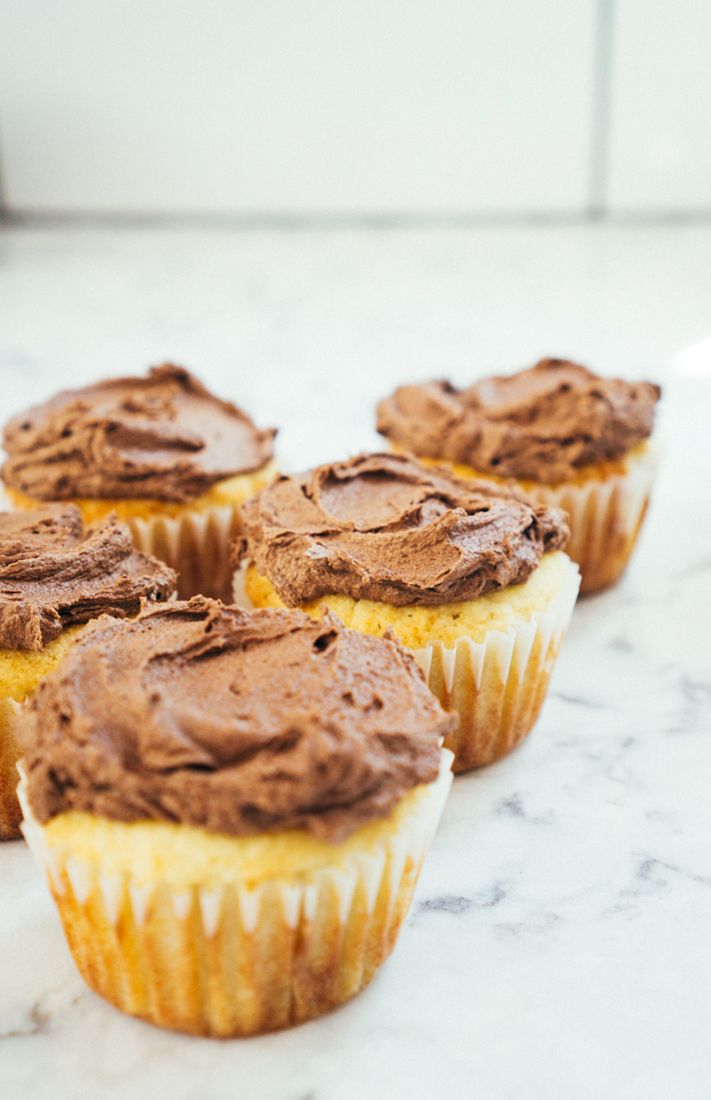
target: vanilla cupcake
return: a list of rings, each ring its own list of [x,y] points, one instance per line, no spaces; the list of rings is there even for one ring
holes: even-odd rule
[[[256,607],[298,606],[316,618],[331,610],[348,626],[377,637],[391,632],[415,654],[442,705],[457,712],[458,724],[444,744],[455,753],[455,772],[487,764],[508,753],[533,728],[578,591],[578,570],[561,550],[568,534],[562,511],[537,506],[491,482],[464,482],[446,470],[429,468],[406,456],[372,454],[318,468],[302,475],[282,476],[243,508],[244,539],[237,546],[235,560],[247,559],[246,573],[234,579]]]
[[[245,1035],[282,1028],[322,1014],[360,992],[393,948],[451,782],[451,755],[440,747],[453,722],[431,695],[415,662],[394,640],[365,638],[329,617],[318,623],[298,612],[248,612],[199,597],[147,612],[128,624],[104,617],[78,641],[55,674],[45,680],[21,719],[24,833],[45,867],[72,954],[86,982],[118,1008],[164,1027],[217,1036]]]
[[[402,386],[378,405],[377,428],[396,448],[413,452],[423,460],[449,465],[459,476],[513,479],[524,492],[542,504],[560,507],[567,513],[571,532],[568,554],[581,568],[583,594],[598,591],[618,581],[633,551],[648,506],[654,473],[654,456],[650,440],[660,388],[649,382],[630,382],[596,376],[585,367],[564,360],[544,359],[529,369],[507,376],[486,378],[460,391],[446,381]]]
[[[0,514],[0,840],[19,837],[20,810],[16,794],[18,749],[14,732],[17,713],[86,628],[83,624],[107,611],[116,616],[137,615],[143,600],[165,600],[175,592],[175,573],[164,564],[135,550],[128,529],[111,519],[86,531],[79,511],[73,506],[49,505],[33,511]]]
[[[184,369],[168,364],[152,369],[146,377],[110,379],[78,390],[66,391],[12,419],[5,428],[3,441],[8,457],[1,471],[8,497],[16,507],[33,508],[40,501],[71,501],[79,507],[87,523],[115,514],[130,526],[137,548],[156,555],[179,572],[179,594],[227,595],[230,586],[229,547],[238,530],[238,507],[273,476],[273,430],[259,430],[241,409],[212,395]]]

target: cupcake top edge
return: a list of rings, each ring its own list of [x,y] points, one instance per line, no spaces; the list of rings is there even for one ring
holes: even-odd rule
[[[2,439],[8,457],[1,471],[5,484],[37,500],[148,498],[176,502],[190,501],[207,491],[218,481],[243,473],[254,472],[272,458],[275,429],[258,429],[248,415],[234,405],[213,396],[189,371],[169,363],[151,369],[146,376],[110,379],[79,389],[64,391],[8,421]]]
[[[111,518],[87,529],[77,506],[54,504],[31,510],[0,513],[0,648],[17,651],[40,651],[67,627],[84,623],[106,612],[119,616],[136,615],[143,600],[165,600],[176,592],[176,573],[165,564],[135,549],[128,528]]]
[[[487,377],[462,390],[443,380],[402,386],[377,406],[377,430],[393,443],[421,455],[463,463],[481,472],[554,484],[575,476],[579,468],[622,457],[652,434],[656,404],[662,394],[658,384],[600,377],[582,365],[562,359],[546,358],[525,370],[510,375]]]
[[[394,640],[368,637],[346,628],[331,616],[318,623],[300,612],[246,611],[198,596],[189,601],[147,610],[129,624],[105,617],[94,623],[40,688],[18,721],[31,808],[42,823],[67,810],[79,810],[125,822],[152,819],[188,824],[227,834],[248,835],[297,827],[335,843],[369,820],[386,817],[411,788],[435,780],[440,766],[440,742],[456,722],[430,693],[415,660]]]
[[[284,603],[293,607],[325,595],[341,594],[400,606],[441,604],[474,599],[482,594],[525,581],[538,565],[544,552],[564,547],[569,534],[565,516],[560,510],[536,506],[515,490],[483,480],[464,481],[442,468],[425,467],[411,456],[374,453],[320,466],[301,475],[282,475],[242,508],[243,536],[234,558],[250,557],[258,571],[269,578]]]

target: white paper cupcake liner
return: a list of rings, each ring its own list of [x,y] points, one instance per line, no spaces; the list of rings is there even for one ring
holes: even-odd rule
[[[48,845],[44,827],[33,817],[22,783],[19,793],[24,813],[23,832],[35,856],[44,868],[77,966],[89,985],[122,1010],[167,1028],[217,1036],[245,1035],[282,1028],[318,1016],[359,993],[392,949],[409,906],[422,862],[434,834],[451,784],[451,754],[443,750],[441,772],[412,810],[383,832],[383,840],[341,854],[334,864],[293,876],[269,878],[255,887],[234,876],[209,889],[198,883],[178,889],[169,878],[140,882],[129,868],[119,874],[107,874],[98,859],[79,857],[69,846],[58,848]]]
[[[580,567],[582,576],[581,593],[588,594],[605,588],[617,581],[627,565],[632,553],[647,510],[657,463],[655,449],[650,445],[640,453],[628,457],[625,471],[599,479],[591,478],[578,484],[573,483],[556,486],[526,486],[526,492],[545,505],[561,507],[568,515],[571,533],[566,552]]]
[[[215,507],[205,511],[188,510],[176,517],[155,516],[146,518],[131,517],[126,520],[138,548],[161,559],[178,572],[178,593],[181,599],[198,594],[224,599],[229,598],[232,574],[230,559],[231,546],[240,531],[239,504]]]
[[[580,480],[551,485],[512,478],[493,477],[494,481],[517,485],[524,494],[543,505],[560,507],[567,513],[571,532],[570,540],[565,549],[571,559],[581,567],[581,594],[591,594],[614,584],[623,573],[631,557],[647,511],[658,461],[659,445],[657,440],[651,439],[624,457],[619,472],[607,474],[602,467],[599,473],[588,467],[587,476]],[[420,459],[425,465],[442,465],[464,479],[486,479],[492,476],[461,463],[424,457]],[[394,453],[402,453],[402,448],[392,446]]]
[[[487,765],[507,754],[531,731],[543,704],[557,655],[575,605],[580,583],[578,566],[566,558],[564,575],[558,590],[545,606],[525,620],[504,630],[489,630],[482,641],[477,642],[466,636],[460,637],[452,647],[436,641],[417,649],[408,646],[422,668],[429,687],[446,709],[455,711],[459,717],[458,727],[444,743],[455,755],[453,770],[458,772]],[[254,607],[245,592],[245,570],[244,566],[234,576],[234,598]]]
[[[430,688],[446,709],[456,710],[460,724],[444,743],[455,755],[454,771],[458,772],[492,763],[512,750],[532,730],[544,700],[557,655],[575,605],[580,581],[578,568],[568,561],[564,581],[554,599],[542,610],[534,613],[530,619],[505,631],[490,630],[481,643],[462,636],[452,648],[436,642],[412,651],[424,673]]]
[[[231,600],[236,606],[249,611],[254,610],[254,606],[247,593],[245,587],[247,562],[242,562],[233,573],[231,584]]]

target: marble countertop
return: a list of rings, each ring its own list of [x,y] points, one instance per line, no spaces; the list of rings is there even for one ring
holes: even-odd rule
[[[475,373],[523,364],[542,353],[571,354],[606,371],[657,377],[667,388],[661,427],[664,456],[653,507],[633,567],[619,588],[578,605],[539,725],[523,748],[497,766],[458,778],[396,951],[365,994],[329,1017],[276,1036],[220,1043],[165,1033],[121,1015],[86,989],[73,967],[46,889],[22,842],[0,846],[0,1095],[8,1100],[256,1098],[260,1100],[338,1100],[477,1096],[483,1100],[693,1099],[711,1096],[711,1050],[708,1037],[711,960],[711,645],[711,342],[711,227],[574,227],[368,231],[45,228],[0,230],[0,387],[3,417],[59,387],[171,357],[190,365],[218,390],[239,400],[263,422],[282,424],[281,463],[297,466],[376,444],[370,413],[375,399],[403,378],[449,375],[461,382]]]

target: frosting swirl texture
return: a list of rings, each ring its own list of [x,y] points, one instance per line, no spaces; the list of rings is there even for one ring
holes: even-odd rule
[[[182,368],[169,364],[151,369],[146,377],[110,379],[81,389],[65,391],[13,418],[4,429],[3,443],[8,456],[1,473],[6,484],[38,500],[147,498],[180,502],[196,498],[221,479],[258,469],[272,457],[274,430],[259,430],[242,410],[213,396],[195,377]]]
[[[344,627],[332,616],[317,623],[300,612],[248,612],[197,596],[190,601],[147,610],[127,625],[106,617],[91,626],[54,673],[45,679],[22,717],[20,732],[31,807],[42,822],[66,810],[81,810],[121,821],[153,819],[175,821],[239,836],[297,827],[336,842],[366,821],[387,815],[410,788],[435,779],[440,765],[439,743],[455,723],[430,693],[415,660],[394,641],[367,637]]]
[[[485,481],[463,481],[443,469],[426,468],[408,455],[372,454],[318,467],[302,475],[282,475],[242,508],[244,538],[237,548],[236,559],[247,554],[274,585],[283,601],[292,606],[329,594],[341,594],[399,605],[433,605],[472,599],[486,592],[524,581],[537,566],[543,553],[563,546],[569,534],[563,512],[531,504],[519,494]]]
[[[554,484],[573,477],[581,467],[607,460],[618,459],[652,434],[655,406],[662,390],[651,382],[631,382],[597,376],[583,366],[564,360],[545,358],[532,367],[512,375],[486,378],[461,391],[444,380],[400,387],[377,406],[377,429],[395,444],[421,455],[468,464],[481,472]]]
[[[67,626],[84,623],[106,612],[119,616],[136,615],[140,609],[142,600],[163,600],[175,592],[177,575],[167,565],[135,549],[128,529],[113,519],[86,529],[78,508],[56,504],[44,506],[36,510],[0,513],[0,647],[12,650],[40,650]]]

